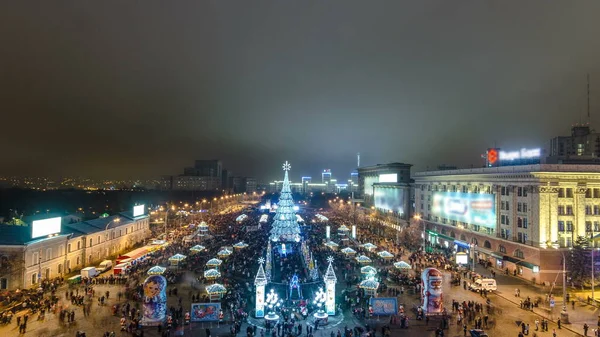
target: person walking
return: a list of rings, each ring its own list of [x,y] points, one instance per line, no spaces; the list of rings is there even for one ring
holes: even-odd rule
[[[561,320],[559,317],[557,321],[558,329],[561,329]]]
[[[584,323],[583,328],[584,332],[584,336],[587,336],[589,327],[587,323]]]

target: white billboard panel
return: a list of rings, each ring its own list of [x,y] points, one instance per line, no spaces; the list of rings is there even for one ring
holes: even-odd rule
[[[395,174],[380,174],[379,177],[379,183],[397,183],[398,181],[398,177],[397,173],[393,173]]]
[[[54,217],[56,218],[51,218],[33,221],[31,225],[32,229],[32,238],[36,238],[53,234],[60,233],[61,229],[61,225],[62,217]]]
[[[145,205],[136,205],[138,206],[134,206],[133,211],[133,215],[134,217],[141,216],[145,214]]]

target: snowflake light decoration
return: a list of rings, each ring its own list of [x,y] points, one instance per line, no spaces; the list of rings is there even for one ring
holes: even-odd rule
[[[262,265],[263,264],[265,263],[265,259],[262,257],[261,256],[258,260],[258,263]]]
[[[285,171],[289,171],[291,169],[291,165],[287,160],[283,165],[283,170]]]
[[[333,263],[334,259],[333,256],[329,256],[327,259],[327,260],[329,263]]]

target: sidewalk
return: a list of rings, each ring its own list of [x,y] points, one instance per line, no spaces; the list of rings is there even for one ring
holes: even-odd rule
[[[553,309],[545,302],[547,291],[541,287],[514,276],[502,274],[498,269],[495,279],[497,280],[498,287],[497,296],[501,297],[519,307],[521,300],[526,300],[528,296],[532,301],[539,297],[543,298],[539,307],[533,309],[534,313],[555,323],[558,321],[563,304],[563,300],[562,296],[554,296],[555,304]],[[562,329],[566,329],[583,336],[583,326],[586,322],[589,325],[588,336],[593,336],[593,329],[598,328],[598,322],[600,311],[597,306],[589,305],[584,301],[580,301],[574,296],[570,298],[575,301],[574,309],[571,303],[567,303],[566,310],[569,317],[569,324],[562,324]],[[489,271],[480,265],[476,265],[475,271],[483,275],[490,275]],[[514,292],[518,288],[520,292],[520,297],[515,297]]]

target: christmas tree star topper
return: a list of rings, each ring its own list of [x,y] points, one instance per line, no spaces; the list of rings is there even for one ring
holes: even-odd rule
[[[283,165],[283,170],[285,171],[289,171],[291,169],[291,165],[287,160]]]

